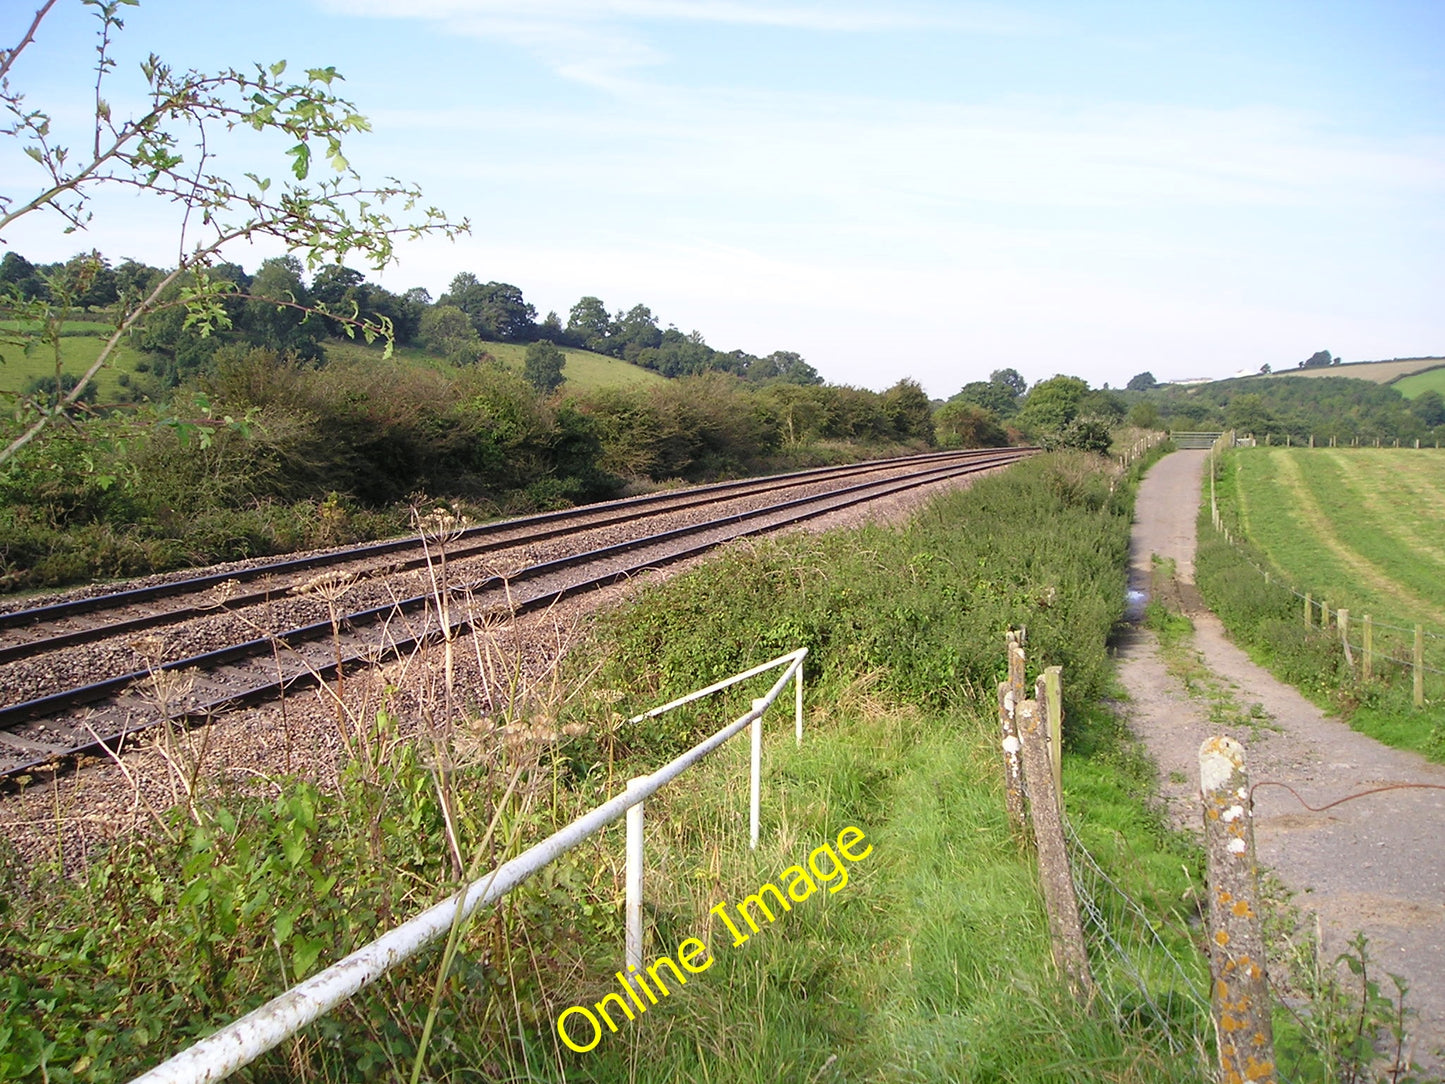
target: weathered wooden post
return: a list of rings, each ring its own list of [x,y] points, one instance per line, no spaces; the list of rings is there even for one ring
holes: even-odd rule
[[[1225,1084],[1275,1084],[1275,1072],[1270,1001],[1259,907],[1252,807],[1243,746],[1229,737],[1209,737],[1200,748],[1200,791],[1202,800],[1210,903],[1209,944],[1212,984],[1211,1000],[1222,1079]]]
[[[1327,599],[1321,597],[1320,604],[1320,628],[1327,631],[1330,627],[1330,612]]]
[[[1416,708],[1423,708],[1424,704],[1423,684],[1424,668],[1424,644],[1423,625],[1416,624],[1414,632],[1413,657],[1413,703]]]
[[[1367,613],[1362,616],[1362,679],[1368,683],[1372,678],[1374,645],[1372,616]]]
[[[1023,691],[1025,659],[1017,632],[1009,631],[1006,636],[1009,681],[999,683],[998,692],[1001,744],[1004,772],[1006,807],[1010,828],[1017,840],[1026,840],[1027,828],[1025,809],[1025,784],[1021,756],[1021,746],[1016,719],[1017,707],[1024,700]]]
[[[1304,594],[1304,624],[1307,629],[1312,627],[1313,615],[1313,599],[1310,593]]]
[[[1036,698],[1040,703],[1046,722],[1046,732],[1055,792],[1061,797],[1062,793],[1061,767],[1062,763],[1062,725],[1063,717],[1061,683],[1062,666],[1047,667],[1036,683]]]
[[[1040,705],[1036,700],[1026,700],[1017,705],[1017,721],[1023,752],[1024,771],[1029,797],[1029,814],[1035,840],[1041,883],[1045,899],[1054,959],[1074,996],[1088,1003],[1095,993],[1065,843],[1060,803],[1052,784],[1052,774],[1044,736],[1047,723]]]

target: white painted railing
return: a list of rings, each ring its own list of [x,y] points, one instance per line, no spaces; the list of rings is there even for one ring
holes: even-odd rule
[[[641,965],[642,802],[747,727],[752,727],[750,829],[752,846],[757,847],[759,827],[762,717],[791,679],[795,684],[796,741],[802,738],[803,661],[808,649],[802,648],[630,720],[637,723],[779,667],[786,668],[764,696],[753,700],[749,711],[650,775],[630,780],[628,789],[472,883],[451,898],[431,908],[141,1076],[131,1084],[197,1084],[224,1079],[326,1013],[395,966],[446,935],[453,925],[501,898],[519,884],[605,826],[628,814],[626,959],[632,964]]]

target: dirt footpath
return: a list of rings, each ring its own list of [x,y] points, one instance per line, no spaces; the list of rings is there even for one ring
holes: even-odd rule
[[[1247,745],[1251,779],[1287,783],[1315,808],[1357,792],[1400,782],[1445,783],[1445,769],[1411,753],[1386,747],[1322,713],[1294,689],[1275,680],[1228,640],[1220,623],[1192,591],[1195,521],[1207,452],[1175,452],[1157,463],[1141,485],[1132,542],[1132,588],[1148,589],[1152,554],[1175,559],[1185,605],[1195,626],[1194,647],[1207,678],[1192,681],[1192,694],[1167,666],[1152,631],[1132,629],[1120,649],[1120,675],[1130,694],[1129,721],[1157,760],[1163,796],[1176,823],[1199,826],[1197,749],[1210,734],[1226,733]],[[1352,801],[1321,813],[1312,813],[1281,787],[1260,787],[1254,795],[1260,863],[1274,871],[1304,912],[1317,914],[1329,960],[1339,953],[1357,930],[1365,932],[1383,990],[1394,992],[1385,972],[1397,973],[1409,981],[1407,1004],[1419,1013],[1412,1030],[1415,1064],[1435,1078],[1445,1066],[1445,790],[1397,790]]]

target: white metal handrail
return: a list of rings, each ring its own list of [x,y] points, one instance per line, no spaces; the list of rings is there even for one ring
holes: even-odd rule
[[[796,685],[797,740],[801,741],[803,661],[808,649],[802,648],[633,720],[644,719],[780,666],[787,667],[764,696],[754,699],[749,711],[648,776],[629,781],[628,789],[476,880],[457,893],[135,1079],[131,1084],[200,1084],[225,1078],[322,1016],[393,967],[445,936],[457,920],[465,920],[484,906],[497,901],[522,882],[602,828],[628,814],[628,861],[627,957],[630,963],[641,964],[641,803],[748,726],[752,727],[751,841],[755,848],[758,836],[761,717],[791,679]],[[632,864],[634,818],[636,822],[636,866]]]

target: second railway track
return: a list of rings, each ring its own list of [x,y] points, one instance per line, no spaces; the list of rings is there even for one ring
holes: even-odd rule
[[[202,720],[237,706],[257,703],[351,667],[397,657],[443,633],[420,539],[412,538],[171,581],[0,614],[0,780],[69,763],[79,754],[119,749],[134,734],[168,718]],[[737,482],[590,506],[463,529],[446,540],[452,630],[539,607],[709,549],[732,539],[757,534],[912,488],[1007,465],[1031,450],[1013,449],[937,454]],[[310,578],[311,591],[295,591]]]

